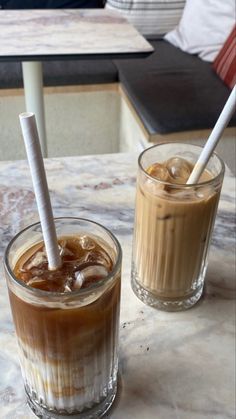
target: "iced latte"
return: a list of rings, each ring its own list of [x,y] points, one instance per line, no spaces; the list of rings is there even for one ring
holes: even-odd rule
[[[168,143],[156,146],[144,151],[139,160],[139,170],[137,183],[135,225],[133,247],[132,274],[132,288],[139,298],[148,304],[164,310],[179,310],[190,307],[197,302],[202,293],[207,263],[207,253],[218,204],[224,171],[223,162],[214,154],[197,185],[185,185],[188,179],[200,152],[200,147],[189,145]]]
[[[29,403],[34,412],[40,417],[61,417],[57,415],[96,418],[102,416],[112,403],[116,392],[118,360],[117,353],[120,295],[120,275],[121,253],[119,244],[107,230],[95,223],[78,219],[55,219],[62,262],[62,266],[56,271],[49,270],[39,225],[32,226],[20,233],[10,244],[7,250],[5,266],[13,317],[18,341],[21,367]]]

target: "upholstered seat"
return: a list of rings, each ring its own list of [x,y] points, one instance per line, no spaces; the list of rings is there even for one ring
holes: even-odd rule
[[[203,61],[199,57],[183,52],[166,41],[162,40],[158,40],[151,42],[155,48],[155,52],[149,57],[145,59],[120,61],[114,61],[119,71],[119,79],[139,116],[150,134],[165,134],[184,131],[212,128],[216,121],[228,97],[230,91],[223,83],[215,73],[210,63]],[[232,126],[236,125],[236,114],[230,122]]]

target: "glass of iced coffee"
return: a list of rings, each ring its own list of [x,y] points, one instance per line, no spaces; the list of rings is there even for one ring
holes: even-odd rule
[[[29,226],[13,238],[5,252],[5,269],[13,318],[18,342],[21,368],[29,405],[37,416],[43,418],[72,417],[85,418],[100,418],[109,409],[115,397],[117,385],[118,357],[117,351],[118,339],[120,297],[121,249],[117,239],[105,228],[98,224],[88,220],[76,218],[57,218],[55,223],[62,264],[56,271],[49,270],[40,223]]]
[[[192,170],[202,150],[200,146],[176,143],[166,143],[157,145],[145,150],[139,157],[139,163],[136,198],[135,225],[134,231],[132,265],[132,288],[136,295],[145,303],[156,308],[168,311],[176,311],[190,308],[199,300],[202,294],[207,265],[207,256],[221,189],[224,173],[224,163],[215,153],[211,157],[206,168],[197,184],[186,184]]]

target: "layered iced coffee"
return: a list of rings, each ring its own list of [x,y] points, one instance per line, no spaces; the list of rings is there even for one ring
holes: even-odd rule
[[[46,417],[49,411],[51,416],[79,414],[83,417],[100,417],[109,406],[115,396],[118,364],[117,350],[120,292],[120,250],[117,242],[110,237],[102,237],[96,234],[96,223],[93,229],[94,233],[86,234],[85,221],[84,232],[59,236],[58,243],[63,264],[58,270],[49,271],[48,264],[43,242],[37,242],[32,245],[17,249],[17,254],[8,253],[9,262],[6,266],[10,299],[19,347],[20,359],[25,386],[31,407],[39,416]],[[10,265],[13,269],[13,276],[9,275]]]
[[[143,301],[158,308],[169,310],[176,310],[190,307],[201,297],[206,268],[207,252],[218,204],[223,176],[221,163],[215,156],[204,172],[197,185],[190,185],[186,184],[199,153],[198,147],[186,145],[183,153],[177,148],[184,145],[164,144],[145,151],[141,157],[137,185],[135,224],[132,269],[132,286],[135,292]]]

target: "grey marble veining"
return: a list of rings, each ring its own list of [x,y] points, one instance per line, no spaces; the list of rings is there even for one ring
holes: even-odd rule
[[[234,374],[235,296],[235,218],[235,178],[228,173],[226,174],[217,217],[210,254],[205,293],[200,303],[188,311],[179,313],[164,313],[146,306],[134,296],[130,286],[130,266],[137,156],[126,154],[51,159],[46,161],[47,175],[55,216],[82,216],[98,221],[113,231],[119,239],[123,249],[122,299],[121,308],[120,341],[120,379],[119,394],[110,415],[110,419],[234,419],[234,392],[235,378]],[[17,231],[30,223],[38,220],[31,180],[27,162],[0,162],[0,259],[8,241]],[[0,292],[0,419],[34,419],[26,404],[17,353],[17,348],[8,300],[6,287],[1,265]]]
[[[118,14],[104,9],[80,9],[67,10],[65,9],[54,9],[52,10],[4,10],[0,11],[0,57],[39,56],[45,56],[62,55],[88,55],[95,54],[144,53],[151,52],[153,49],[149,43],[122,17]]]

